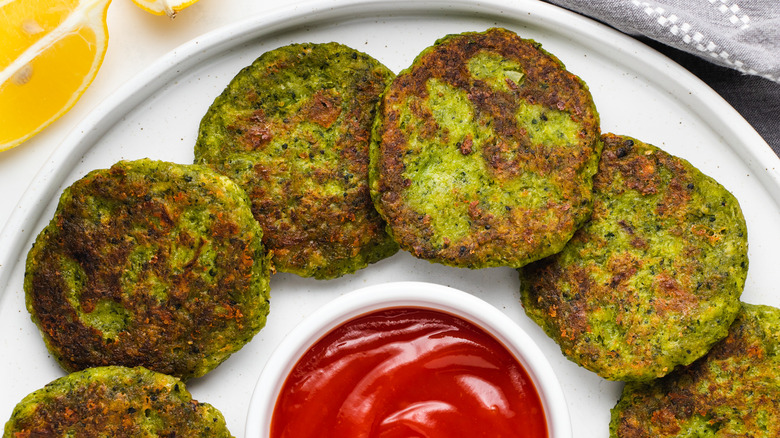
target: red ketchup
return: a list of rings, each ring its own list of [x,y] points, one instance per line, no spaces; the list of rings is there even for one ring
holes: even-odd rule
[[[271,427],[271,438],[373,438],[548,437],[545,417],[539,396],[527,373],[513,355],[493,337],[473,324],[443,312],[427,309],[402,308],[373,312],[344,323],[317,342],[297,363],[286,380],[275,405]]]

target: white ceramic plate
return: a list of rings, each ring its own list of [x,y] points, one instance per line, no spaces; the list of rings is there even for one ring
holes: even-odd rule
[[[775,265],[780,255],[780,176],[777,158],[766,144],[734,110],[700,81],[666,58],[611,29],[542,2],[517,0],[456,1],[419,0],[317,1],[263,15],[204,36],[181,47],[130,82],[83,121],[48,160],[0,235],[0,423],[7,420],[18,400],[64,373],[47,353],[40,336],[25,310],[22,286],[25,254],[36,234],[50,219],[62,189],[92,169],[108,167],[120,159],[154,158],[189,164],[200,118],[232,77],[265,51],[294,42],[340,42],[374,56],[396,72],[409,65],[419,52],[443,35],[503,26],[540,42],[589,84],[602,118],[602,130],[637,137],[687,159],[731,190],[741,202],[749,226],[750,268],[743,300],[780,306],[780,288]],[[497,307],[534,337],[560,379],[572,413],[573,428],[577,437],[606,437],[610,410],[619,395],[621,384],[606,381],[566,360],[555,345],[525,316],[519,303],[517,275],[513,269],[495,268],[475,271],[434,265],[401,253],[357,273],[334,281],[318,281],[281,274],[272,279],[272,310],[266,327],[247,346],[207,376],[187,384],[196,399],[213,404],[225,414],[231,432],[241,438],[253,385],[269,356],[288,331],[321,305],[351,290],[388,281],[428,281],[468,291]]]

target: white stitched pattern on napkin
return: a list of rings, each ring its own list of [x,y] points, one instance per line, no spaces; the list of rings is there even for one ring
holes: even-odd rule
[[[642,35],[678,49],[700,56],[714,63],[735,69],[743,73],[760,76],[780,83],[780,2],[776,0],[547,0],[550,2],[594,18],[632,35]]]

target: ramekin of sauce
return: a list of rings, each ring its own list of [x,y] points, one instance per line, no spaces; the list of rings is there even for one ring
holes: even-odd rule
[[[474,295],[444,286],[418,282],[395,282],[368,287],[347,294],[325,305],[290,332],[270,358],[259,379],[250,403],[246,438],[466,438],[570,438],[572,434],[567,406],[560,386],[546,358],[529,336],[505,314]]]

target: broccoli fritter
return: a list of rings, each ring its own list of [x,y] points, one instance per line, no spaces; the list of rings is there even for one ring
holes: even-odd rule
[[[733,437],[774,438],[780,436],[780,315],[780,309],[762,305],[743,304],[743,308],[730,329],[727,337],[715,345],[705,357],[657,381],[627,384],[619,401],[613,409],[609,435],[614,438],[713,437]]]
[[[227,178],[203,166],[176,164],[145,159],[134,161],[122,161],[107,169],[94,170],[64,190],[52,220],[37,238],[27,258],[25,278],[26,305],[52,354],[68,372],[103,365],[141,366],[184,379],[204,375],[246,344],[264,325],[269,309],[269,264],[261,240],[262,231],[254,219],[245,193]]]
[[[420,258],[457,267],[479,268],[495,266],[519,267],[560,250],[590,214],[592,182],[601,149],[599,118],[587,85],[538,44],[505,29],[495,28],[479,33],[473,32],[446,36],[421,53],[407,70],[400,72],[381,98],[372,138],[370,182],[375,205],[388,223],[390,232],[403,249]]]
[[[689,364],[706,353],[713,344],[724,337],[739,308],[748,266],[746,225],[737,199],[714,180],[703,174],[686,161],[633,138],[605,133],[603,137],[604,148],[598,172],[594,180],[594,208],[592,217],[576,234],[560,253],[520,269],[522,300],[526,313],[554,339],[568,358],[607,379],[628,381],[653,379],[671,372],[676,366]]]
[[[263,241],[272,254],[272,263],[277,270],[320,279],[334,278],[356,271],[397,252],[399,246],[385,233],[385,224],[373,206],[368,188],[369,138],[378,98],[394,74],[374,58],[340,44],[294,44],[266,52],[235,76],[221,95],[217,97],[202,120],[195,149],[195,162],[207,165],[231,178],[247,191],[251,200],[253,213],[263,228]]]
[[[177,378],[148,370],[142,367],[128,368],[117,366],[107,366],[88,369],[59,378],[27,396],[18,403],[4,429],[3,438],[42,437],[76,437],[80,438],[125,437],[178,437],[231,438],[223,416],[214,406],[193,400],[185,385]]]

